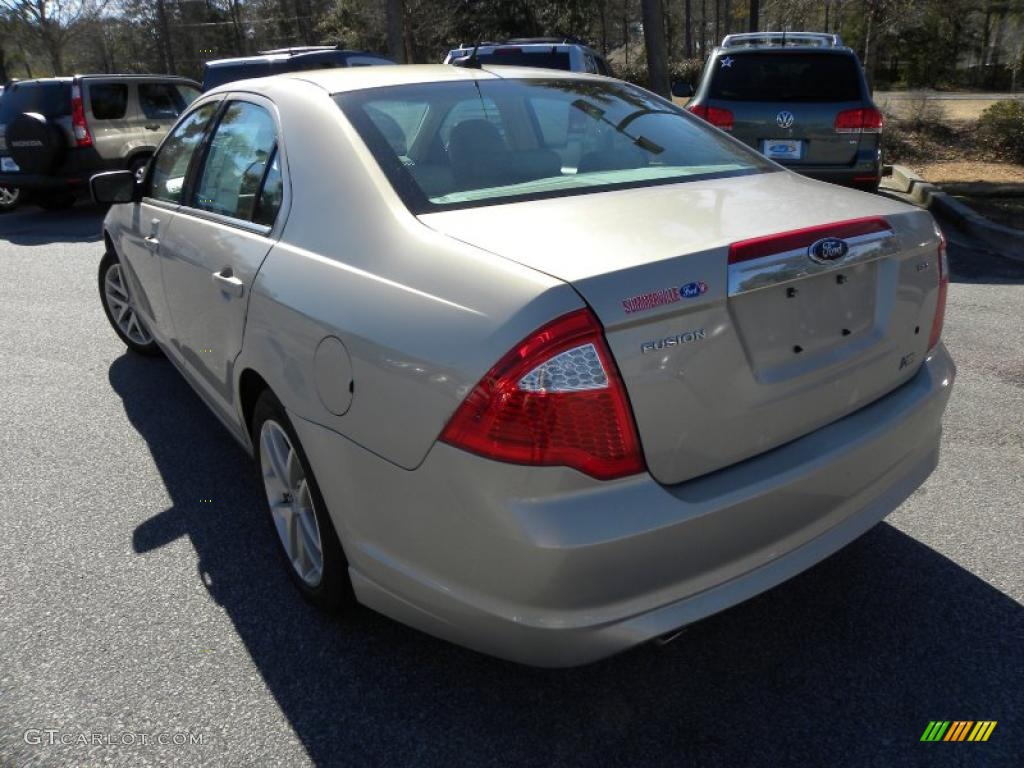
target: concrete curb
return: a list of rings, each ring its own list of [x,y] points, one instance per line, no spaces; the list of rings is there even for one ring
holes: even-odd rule
[[[1024,231],[994,223],[903,166],[893,164],[888,187],[905,195],[916,204],[927,208],[990,247],[995,253],[1016,261],[1024,262]]]

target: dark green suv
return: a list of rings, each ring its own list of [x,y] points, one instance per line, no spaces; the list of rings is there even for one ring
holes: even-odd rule
[[[873,190],[878,188],[881,172],[880,147],[883,116],[873,103],[857,55],[835,35],[816,33],[751,33],[730,35],[710,54],[697,92],[686,108],[790,169],[821,180]]]

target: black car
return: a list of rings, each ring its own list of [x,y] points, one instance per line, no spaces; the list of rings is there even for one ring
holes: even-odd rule
[[[245,79],[269,76],[284,73],[318,69],[381,65],[394,65],[393,61],[381,55],[364,51],[348,50],[330,46],[312,46],[271,50],[254,56],[218,60],[207,62],[204,67],[202,88],[206,91],[225,83]]]

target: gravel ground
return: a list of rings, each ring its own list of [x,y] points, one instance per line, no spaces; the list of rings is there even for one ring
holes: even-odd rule
[[[947,415],[941,464],[930,480],[884,523],[818,567],[754,600],[695,625],[668,647],[646,646],[588,668],[544,672],[497,661],[445,644],[364,610],[335,619],[302,604],[276,560],[271,530],[254,512],[260,506],[248,460],[165,360],[142,360],[127,353],[107,325],[96,295],[99,213],[83,207],[57,216],[30,209],[0,218],[0,488],[0,766],[536,765],[1023,765],[1024,761],[1024,521],[1024,271],[953,237],[953,271],[945,338],[961,369]],[[921,744],[918,738],[933,719],[992,719],[999,723],[987,744]]]

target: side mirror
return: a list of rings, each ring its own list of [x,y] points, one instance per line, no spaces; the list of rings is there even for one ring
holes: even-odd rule
[[[141,184],[138,184],[135,175],[130,171],[124,170],[100,173],[92,176],[90,180],[90,189],[93,200],[101,204],[107,204],[137,202],[141,200]]]
[[[694,93],[693,87],[688,82],[676,80],[672,83],[671,90],[672,96],[679,98],[691,98]]]

